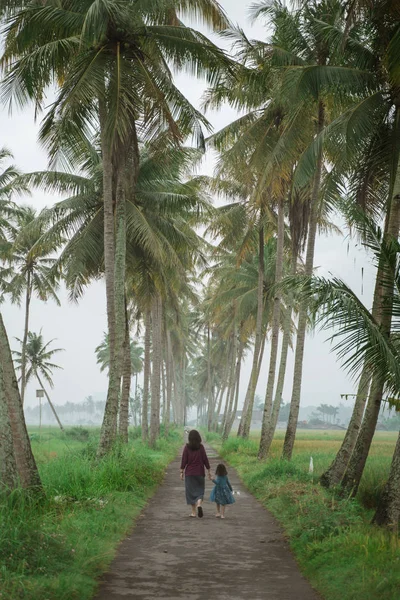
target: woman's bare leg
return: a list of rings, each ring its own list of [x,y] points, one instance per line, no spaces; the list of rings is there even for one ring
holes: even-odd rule
[[[201,518],[203,517],[203,513],[202,504],[203,500],[202,498],[197,501],[197,513],[200,519]]]
[[[196,517],[196,505],[194,504],[192,505],[191,506],[192,511],[190,516],[192,517]]]

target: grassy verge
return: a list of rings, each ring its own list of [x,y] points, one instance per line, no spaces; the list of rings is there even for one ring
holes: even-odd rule
[[[127,533],[149,497],[163,478],[166,465],[172,460],[182,442],[181,432],[172,431],[167,440],[161,439],[153,451],[136,438],[127,446],[117,447],[112,454],[99,463],[94,461],[98,432],[77,429],[74,434],[63,437],[54,430],[48,430],[39,439],[34,431],[32,443],[45,489],[45,496],[39,499],[29,497],[18,490],[0,502],[0,600],[85,600],[91,598],[96,588],[96,578],[106,570],[115,553],[118,543]]]
[[[279,520],[287,533],[292,548],[303,573],[326,600],[397,600],[400,596],[400,546],[398,537],[387,533],[369,524],[387,475],[394,446],[396,434],[380,434],[376,436],[357,500],[342,499],[319,486],[317,478],[330,463],[341,440],[341,434],[331,433],[300,432],[293,459],[290,463],[279,460],[282,443],[282,434],[274,441],[272,457],[266,461],[257,461],[258,440],[254,438],[247,441],[231,438],[222,446],[217,442],[212,442],[226,461],[236,468],[245,485]],[[314,475],[308,472],[310,456],[313,456],[315,468]]]

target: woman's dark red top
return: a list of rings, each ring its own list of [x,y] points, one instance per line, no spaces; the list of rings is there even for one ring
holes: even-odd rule
[[[194,450],[190,449],[188,445],[185,445],[182,456],[181,469],[185,469],[185,476],[205,476],[205,471],[204,467],[210,470],[210,465],[204,446],[200,444],[200,448],[198,450]]]

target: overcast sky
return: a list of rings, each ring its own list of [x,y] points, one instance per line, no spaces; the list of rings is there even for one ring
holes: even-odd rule
[[[30,330],[38,332],[41,328],[46,341],[55,338],[54,346],[64,348],[65,352],[58,355],[57,362],[64,368],[54,374],[55,387],[51,394],[55,404],[82,401],[87,395],[105,393],[107,386],[106,375],[99,373],[93,349],[100,343],[106,326],[105,295],[104,285],[100,282],[90,286],[79,305],[69,304],[64,290],[60,291],[61,308],[50,302],[45,304],[34,298],[32,304]],[[306,341],[301,405],[317,405],[321,403],[337,404],[341,401],[340,394],[354,392],[354,385],[341,369],[325,340],[329,337],[329,332],[309,334]],[[374,276],[374,271],[364,250],[348,239],[347,231],[343,230],[343,235],[332,235],[328,237],[319,237],[317,242],[315,264],[318,273],[326,276],[330,274],[340,277],[360,295],[363,290],[362,300],[369,306],[371,302]],[[5,108],[0,108],[1,129],[0,138],[0,147],[6,147],[13,152],[16,165],[25,172],[45,169],[47,165],[46,155],[37,142],[37,133],[39,125],[34,123],[33,110],[28,109],[10,116]],[[266,39],[266,30],[260,22],[252,27],[247,18],[249,2],[244,3],[240,0],[220,0],[233,22],[238,23],[250,37]],[[15,337],[22,337],[23,327],[23,310],[6,302],[2,309],[12,347],[16,348]],[[176,82],[194,105],[199,106],[205,88],[204,84],[180,74]],[[235,113],[228,107],[219,112],[208,115],[216,131],[235,118]],[[38,210],[58,199],[36,192],[29,198],[20,201],[32,203]],[[289,356],[284,395],[284,401],[290,400],[293,371],[293,354]],[[269,350],[267,345],[257,393],[264,396],[268,366]],[[250,373],[251,357],[247,357],[242,373],[241,394],[243,400]],[[29,385],[26,398],[29,406],[36,404],[35,393],[36,385]],[[213,158],[210,154],[204,161],[203,172],[212,173]],[[214,40],[221,44],[214,35]]]

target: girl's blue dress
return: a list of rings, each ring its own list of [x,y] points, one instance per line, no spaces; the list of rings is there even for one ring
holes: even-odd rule
[[[212,480],[215,485],[211,493],[210,498],[211,501],[221,505],[233,504],[235,501],[234,497],[232,493],[232,487],[227,476],[217,476],[217,478]]]

